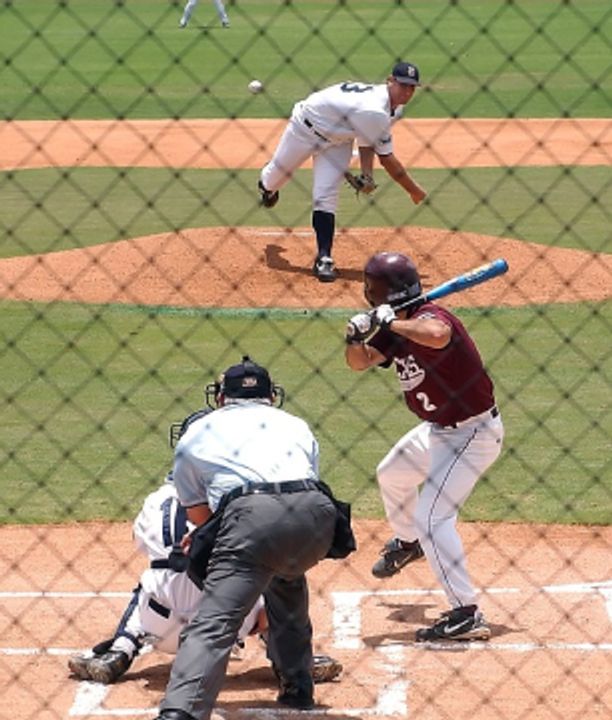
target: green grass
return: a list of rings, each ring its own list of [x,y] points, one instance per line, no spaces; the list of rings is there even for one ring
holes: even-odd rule
[[[306,418],[321,441],[323,475],[342,497],[352,500],[357,516],[380,517],[382,513],[373,469],[389,447],[416,422],[402,403],[393,373],[377,370],[354,374],[343,363],[344,313],[189,311],[119,307],[83,307],[69,304],[39,305],[3,302],[0,307],[3,426],[1,449],[0,522],[47,522],[101,518],[115,520],[132,518],[145,494],[159,483],[172,462],[166,441],[168,425],[202,404],[204,385],[246,351],[268,367],[287,392],[286,410]],[[479,485],[465,508],[465,519],[592,523],[611,523],[609,388],[612,366],[609,338],[612,325],[612,303],[460,312],[479,345],[494,378],[506,428],[506,452]]]
[[[282,202],[271,212],[257,206],[256,171],[230,173],[226,171],[127,169],[102,168],[30,170],[0,174],[3,202],[0,217],[5,232],[0,257],[57,251],[190,227],[216,226],[277,225],[284,228],[310,225],[310,171],[299,171],[294,181],[283,190]],[[439,170],[421,170],[414,173],[431,192],[428,203],[415,208],[400,189],[379,171],[380,186],[373,200],[357,201],[348,189],[343,192],[337,218],[341,227],[415,225],[476,232],[556,246],[584,249],[596,252],[612,252],[609,209],[612,205],[612,187],[608,168],[551,168]]]
[[[609,117],[609,57],[612,14],[608,0],[577,0],[561,3],[539,0],[492,1],[488,0],[386,2],[374,0],[280,2],[276,0],[240,0],[229,7],[232,30],[221,30],[212,3],[200,2],[191,25],[182,32],[177,26],[183,4],[150,0],[94,3],[89,0],[52,1],[24,0],[4,4],[0,10],[2,117],[11,119],[118,117],[142,118],[181,117],[286,117],[295,101],[316,88],[344,79],[383,80],[396,60],[403,57],[419,64],[426,85],[410,106],[410,114],[419,117],[541,117]],[[246,91],[246,83],[255,76],[265,82],[267,93],[253,98]]]

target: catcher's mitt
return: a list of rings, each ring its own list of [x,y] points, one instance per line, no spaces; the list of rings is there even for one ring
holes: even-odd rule
[[[372,193],[376,190],[377,186],[372,176],[364,174],[355,175],[349,171],[345,171],[344,176],[346,181],[355,191],[358,196],[361,193],[368,195]]]
[[[312,675],[314,683],[319,683],[330,682],[337,678],[341,673],[343,669],[342,664],[338,661],[327,655],[314,655],[313,658]]]

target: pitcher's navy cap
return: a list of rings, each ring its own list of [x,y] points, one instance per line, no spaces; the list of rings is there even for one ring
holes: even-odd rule
[[[399,62],[393,67],[392,75],[395,80],[401,84],[411,85],[416,86],[420,85],[419,69],[414,65],[408,62]]]

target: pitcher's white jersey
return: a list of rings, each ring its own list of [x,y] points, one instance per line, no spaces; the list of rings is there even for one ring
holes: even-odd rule
[[[312,94],[295,106],[294,115],[299,122],[308,121],[322,135],[334,143],[357,141],[358,145],[372,147],[379,156],[393,153],[391,127],[401,116],[403,108],[399,107],[391,114],[389,93],[386,84],[373,85],[356,82],[343,82],[331,86]]]

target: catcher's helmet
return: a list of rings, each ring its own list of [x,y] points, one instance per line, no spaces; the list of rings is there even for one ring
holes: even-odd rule
[[[369,304],[374,307],[381,304],[389,304],[395,308],[410,300],[419,296],[422,292],[420,277],[415,265],[408,256],[393,252],[383,252],[373,255],[367,262],[364,269],[364,295]]]
[[[212,409],[206,408],[194,412],[189,415],[181,422],[176,422],[171,424],[169,430],[169,443],[171,448],[175,447],[181,437],[192,423],[210,413]]]

